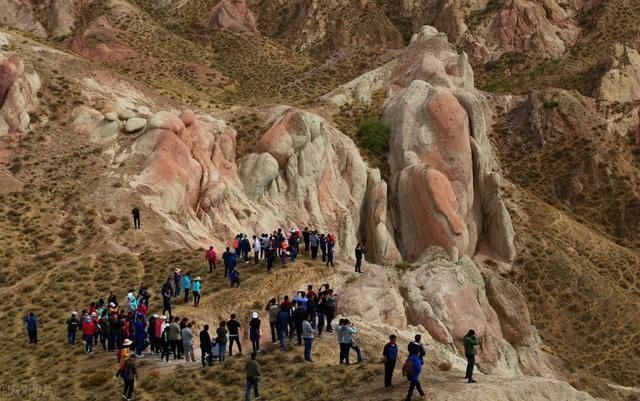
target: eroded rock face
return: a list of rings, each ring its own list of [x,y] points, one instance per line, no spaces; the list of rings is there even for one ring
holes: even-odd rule
[[[258,33],[256,26],[256,20],[254,14],[247,7],[245,0],[222,0],[210,12],[207,22],[207,27],[215,29],[228,29],[237,32],[243,32]]]
[[[409,260],[417,260],[432,245],[440,246],[454,255],[463,254],[474,255],[482,244],[482,251],[509,262],[515,257],[512,223],[499,195],[499,176],[487,136],[481,95],[473,89],[473,75],[465,54],[459,55],[434,28],[425,28],[414,38],[412,46],[396,63],[391,74],[388,95],[384,110],[384,120],[392,130],[389,159],[392,175],[390,186],[393,216],[395,223],[397,244],[404,257]],[[425,224],[415,224],[416,220]]]
[[[597,97],[608,101],[629,102],[640,100],[640,55],[637,50],[618,44],[612,50],[612,55],[608,62],[607,72],[602,76],[598,90]]]
[[[351,251],[357,243],[358,228],[367,235],[371,245],[371,260],[392,263],[400,259],[387,220],[384,198],[374,200],[366,195],[385,192],[378,173],[366,166],[353,142],[318,116],[295,109],[287,109],[275,118],[275,122],[255,146],[255,153],[241,161],[241,177],[246,191],[254,199],[296,216],[298,223],[338,234],[338,241],[341,249]],[[373,214],[363,220],[362,211],[365,204]]]
[[[292,108],[278,108],[273,111],[272,126],[255,146],[255,150],[236,164],[235,132],[218,119],[205,122],[187,110],[179,116],[169,112],[155,113],[133,147],[133,153],[147,158],[147,168],[131,183],[135,188],[149,187],[153,194],[147,197],[153,208],[169,219],[172,229],[181,233],[189,243],[207,242],[214,232],[216,238],[224,239],[238,232],[269,232],[277,227],[307,226],[338,235],[337,251],[351,252],[357,242],[359,229],[367,232],[373,245],[368,260],[394,263],[400,259],[393,238],[386,225],[386,203],[377,201],[366,205],[375,212],[375,218],[364,220],[361,215],[370,184],[372,193],[379,192],[381,183],[363,161],[354,143],[318,116]]]
[[[0,61],[0,138],[7,137],[11,137],[16,139],[28,132],[30,121],[29,113],[36,110],[38,101],[36,94],[40,86],[40,80],[38,75],[34,73],[26,73],[24,66],[20,58],[16,55],[13,55]]]
[[[96,20],[92,22],[84,29],[76,34],[67,44],[70,49],[92,60],[100,62],[115,63],[136,57],[136,51],[125,42],[117,38],[117,29],[112,26],[108,19],[104,16],[100,16]]]
[[[64,36],[70,34],[75,23],[76,13],[74,2],[73,0],[53,0],[49,10],[49,18],[51,29],[51,34],[54,36]]]
[[[19,29],[39,37],[46,37],[47,33],[41,23],[36,19],[33,7],[32,2],[28,0],[0,0],[0,23]]]
[[[308,51],[321,56],[326,56],[348,52],[356,48],[373,49],[398,49],[403,47],[402,36],[383,10],[374,2],[366,0],[293,0],[289,1],[253,0],[249,3],[259,17],[260,29],[266,36],[278,38],[297,50]]]

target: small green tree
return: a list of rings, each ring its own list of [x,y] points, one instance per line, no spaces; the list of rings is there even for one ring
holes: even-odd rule
[[[390,129],[385,125],[376,117],[365,117],[360,123],[358,129],[358,133],[362,146],[366,149],[377,155],[384,155],[388,152],[389,148]]]

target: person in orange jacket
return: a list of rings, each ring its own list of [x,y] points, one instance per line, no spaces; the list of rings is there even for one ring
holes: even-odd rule
[[[283,265],[287,264],[286,259],[287,253],[288,243],[286,239],[285,239],[281,241],[281,264]]]

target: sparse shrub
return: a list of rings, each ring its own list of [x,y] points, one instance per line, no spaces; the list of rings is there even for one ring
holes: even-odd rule
[[[438,369],[441,371],[446,372],[451,371],[452,367],[452,363],[449,361],[443,361],[438,364]]]
[[[559,106],[559,102],[555,100],[545,100],[543,104],[543,107],[546,109],[550,110],[555,108]]]
[[[358,135],[361,141],[363,147],[377,155],[383,155],[388,152],[389,148],[390,129],[385,125],[376,117],[367,117],[360,122],[358,129]]]

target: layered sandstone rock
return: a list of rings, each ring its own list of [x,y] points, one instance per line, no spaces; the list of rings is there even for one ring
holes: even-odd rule
[[[27,73],[21,59],[17,55],[13,55],[0,60],[0,138],[9,136],[14,138],[18,138],[22,135],[28,132],[31,118],[28,113],[36,111],[38,100],[36,94],[40,87],[40,81],[39,76],[35,73]]]
[[[473,75],[465,54],[458,55],[442,36],[430,28],[425,28],[414,38],[412,46],[396,63],[390,79],[389,97],[385,103],[384,120],[392,130],[389,160],[392,173],[391,190],[397,243],[404,257],[410,260],[419,259],[429,246],[436,245],[448,250],[451,255],[473,255],[480,250],[498,258],[509,261],[515,257],[511,220],[500,198],[499,175],[487,136],[481,95],[473,89]],[[415,218],[426,224],[414,225]]]
[[[309,226],[338,235],[337,251],[354,249],[359,229],[367,232],[373,244],[369,259],[392,264],[400,259],[393,238],[386,225],[386,202],[365,202],[369,184],[373,193],[380,192],[381,181],[365,164],[353,142],[318,116],[295,109],[278,108],[273,111],[272,126],[256,145],[255,150],[236,164],[235,132],[219,120],[213,119],[205,122],[187,110],[179,116],[169,112],[158,113],[151,118],[144,132],[133,146],[133,154],[145,156],[147,167],[131,184],[136,188],[148,187],[152,193],[147,199],[154,209],[169,219],[168,225],[190,243],[208,242],[213,234],[220,240],[239,232],[269,232],[277,227]],[[363,219],[363,209],[371,210],[375,218]]]
[[[256,26],[256,20],[254,14],[247,7],[245,0],[222,0],[212,9],[207,20],[207,27],[215,29],[226,29],[237,32],[243,32],[258,33]]]

